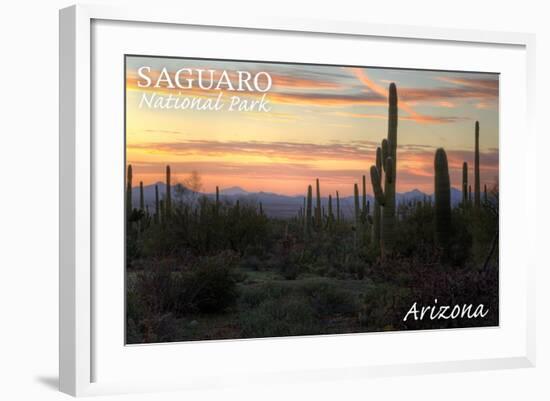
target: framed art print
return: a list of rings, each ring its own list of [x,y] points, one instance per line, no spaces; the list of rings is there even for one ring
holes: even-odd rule
[[[60,374],[62,391],[77,395],[168,389],[191,389],[256,382],[283,383],[300,378],[310,380],[422,372],[532,366],[534,360],[532,268],[529,250],[534,208],[527,205],[533,159],[526,151],[534,140],[529,124],[532,107],[532,37],[528,35],[299,21],[201,21],[169,15],[138,15],[135,11],[77,6],[61,12],[61,153]]]
[[[139,56],[126,55],[126,343],[268,337],[490,326],[499,325],[498,191],[498,74],[484,73],[394,69],[347,66]]]

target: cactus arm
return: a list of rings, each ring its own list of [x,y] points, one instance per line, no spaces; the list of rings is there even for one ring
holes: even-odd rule
[[[375,166],[371,166],[370,172],[372,185],[375,198],[379,205],[384,206],[385,202],[385,198],[384,193],[381,186],[380,175],[380,174],[377,167]]]
[[[390,156],[389,151],[389,144],[387,139],[383,139],[382,141],[381,152],[381,166],[384,170],[385,172],[386,165],[384,161]]]
[[[373,229],[374,237],[374,241],[379,242],[382,256],[392,252],[395,237],[396,193],[397,155],[398,102],[396,85],[392,82],[389,87],[388,102],[388,129],[387,138],[382,140],[381,147],[377,148],[376,155],[376,166],[371,166],[371,180],[375,199],[374,212],[374,224]],[[384,188],[382,188],[382,179],[384,182]]]

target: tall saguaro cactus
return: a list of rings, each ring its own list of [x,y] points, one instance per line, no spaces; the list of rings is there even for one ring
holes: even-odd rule
[[[354,209],[355,225],[357,230],[360,222],[360,213],[361,215],[360,209],[359,196],[359,192],[357,183],[355,183],[354,186]]]
[[[339,193],[340,192],[336,191],[336,219],[339,224],[341,216],[340,211],[340,202]]]
[[[378,205],[382,207],[381,225],[380,234],[380,245],[382,254],[389,253],[393,250],[395,226],[395,215],[396,207],[395,203],[396,185],[396,162],[398,114],[398,105],[397,90],[395,84],[391,83],[389,87],[388,126],[388,133],[387,138],[382,141],[380,162],[380,166],[372,166],[370,171],[373,190]],[[382,189],[382,168],[384,171],[384,186]],[[378,149],[377,151],[377,160],[378,158]]]
[[[126,216],[128,220],[133,210],[132,203],[132,166],[128,164],[127,171],[127,178],[126,199]]]
[[[166,168],[166,197],[165,204],[166,216],[169,216],[171,213],[171,208],[172,204],[171,199],[171,170],[169,164]]]
[[[215,214],[218,215],[219,213],[220,200],[219,195],[219,188],[220,187],[216,186],[215,191]],[[261,202],[260,205],[261,207]]]
[[[462,177],[462,199],[463,207],[467,206],[468,200],[468,166],[467,162],[463,162]]]
[[[366,190],[366,177],[364,174],[362,177],[362,211],[363,215],[366,215],[366,205],[367,201]]]
[[[307,197],[306,210],[305,225],[304,223],[305,230],[305,234],[308,235],[311,229],[312,219],[312,186],[308,185]]]
[[[381,207],[377,200],[375,195],[374,203],[373,218],[373,240],[376,244],[380,244],[381,222]],[[377,170],[380,176],[382,176],[382,160],[381,149],[382,148],[378,147],[376,153],[376,164]]]
[[[315,224],[317,229],[320,229],[322,224],[322,211],[321,206],[320,185],[319,180],[317,177],[316,182],[316,198],[315,219]]]
[[[479,123],[480,122],[476,121],[475,126],[475,159],[474,192],[475,190],[474,199],[474,203],[476,207],[480,207],[480,167],[479,144]]]
[[[328,201],[328,223],[329,227],[332,226],[332,223],[334,219],[332,204],[332,196],[333,195],[329,194]]]
[[[140,210],[144,211],[145,209],[144,200],[144,196],[143,183],[141,180],[139,185],[140,195]]]
[[[435,225],[436,241],[439,246],[443,248],[446,248],[449,242],[451,230],[451,191],[447,157],[443,148],[438,148],[435,154],[434,166],[435,172],[434,188],[435,208]]]
[[[160,207],[159,198],[158,185],[155,184],[155,211],[154,222],[158,224],[160,220]]]

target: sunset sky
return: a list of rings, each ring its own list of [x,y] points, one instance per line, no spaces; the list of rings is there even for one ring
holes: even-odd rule
[[[134,186],[141,180],[145,185],[164,180],[164,167],[170,164],[174,182],[181,182],[195,169],[202,178],[204,192],[213,192],[217,184],[221,189],[237,185],[250,192],[262,191],[290,195],[304,195],[309,184],[320,178],[325,195],[338,191],[345,196],[353,194],[353,184],[369,173],[370,166],[374,164],[376,148],[387,135],[387,95],[389,82],[396,82],[399,101],[399,115],[397,161],[397,192],[418,189],[429,194],[433,193],[433,157],[438,146],[445,148],[449,161],[452,187],[461,188],[462,161],[468,161],[470,175],[469,180],[473,182],[474,126],[476,120],[480,121],[481,183],[491,186],[498,175],[498,75],[494,74],[348,67],[139,57],[128,56],[126,62],[127,105],[126,122],[127,162],[133,166]],[[267,71],[273,79],[273,88],[265,95],[272,110],[268,112],[174,110],[139,108],[141,96],[156,91],[160,95],[197,96],[201,98],[216,97],[220,91],[196,89],[141,88],[137,87],[137,68],[150,65],[153,77],[165,66],[172,73],[181,68],[195,68],[225,70],[234,78],[236,71]],[[224,92],[227,99],[234,95],[247,99],[259,99],[262,93]],[[372,194],[369,178],[368,193]]]

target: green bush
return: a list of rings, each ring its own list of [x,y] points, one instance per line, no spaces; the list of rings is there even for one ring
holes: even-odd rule
[[[183,278],[187,280],[187,285],[197,289],[193,302],[198,311],[206,313],[215,313],[222,312],[234,304],[238,297],[237,284],[237,277],[233,270],[238,260],[229,253],[224,253],[216,256],[201,258],[198,264],[195,268],[192,273]]]
[[[189,266],[175,266],[171,262],[155,261],[138,273],[133,281],[128,284],[128,317],[137,321],[145,316],[172,312],[179,316],[197,312],[213,313],[222,312],[235,303],[238,297],[237,282],[240,276],[234,272],[239,259],[229,251],[215,255],[198,258]]]
[[[264,301],[270,299],[278,300],[290,294],[292,292],[291,287],[277,284],[271,283],[262,285],[254,286],[243,288],[239,301],[239,309],[256,308]]]
[[[318,316],[323,317],[334,315],[353,315],[358,312],[360,306],[355,296],[350,292],[338,287],[335,283],[323,280],[314,280],[306,282],[300,287],[300,291],[305,295]]]
[[[244,310],[240,315],[240,323],[243,337],[285,336],[314,334],[319,332],[320,326],[315,311],[306,298],[302,296],[293,295],[285,298],[267,298],[254,308]]]

